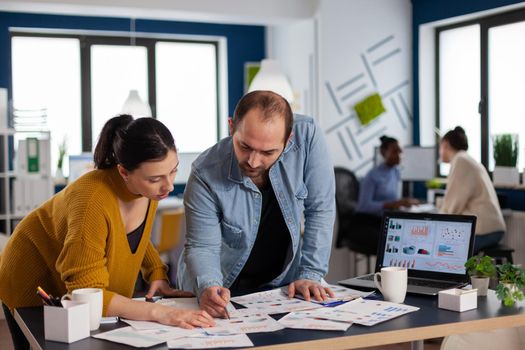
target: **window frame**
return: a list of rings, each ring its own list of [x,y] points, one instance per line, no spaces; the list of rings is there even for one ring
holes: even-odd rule
[[[78,39],[80,44],[81,118],[81,146],[82,152],[93,152],[92,135],[91,84],[91,46],[96,45],[135,46],[145,46],[147,51],[148,91],[148,99],[152,112],[153,117],[156,118],[156,54],[155,47],[157,42],[166,42],[208,44],[214,45],[215,50],[215,75],[217,96],[215,121],[217,125],[216,141],[219,141],[224,130],[225,126],[221,125],[221,104],[227,93],[221,89],[221,62],[223,54],[221,52],[220,37],[204,36],[198,38],[191,38],[191,35],[135,33],[123,32],[111,32],[97,33],[96,31],[83,33],[67,33],[50,30],[41,30],[21,28],[15,28],[10,31],[10,43],[13,37],[22,37],[71,38]],[[10,85],[11,90],[13,78],[11,70]]]
[[[440,82],[439,78],[440,36],[441,32],[448,30],[476,24],[480,25],[480,99],[478,105],[478,113],[480,114],[481,148],[481,163],[489,171],[489,159],[490,117],[488,113],[490,100],[488,99],[489,87],[489,64],[488,57],[489,53],[488,36],[489,30],[494,27],[525,21],[525,8],[515,10],[506,12],[465,21],[460,22],[435,28],[434,34],[435,52],[435,109],[435,125],[439,130],[440,124]],[[443,176],[440,171],[439,163],[436,166],[436,174]],[[439,145],[439,135],[436,135],[436,145]]]

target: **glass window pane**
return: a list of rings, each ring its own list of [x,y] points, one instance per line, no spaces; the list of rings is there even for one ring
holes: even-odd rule
[[[478,105],[480,98],[480,29],[478,24],[440,32],[439,43],[439,103],[440,113],[439,117],[440,123],[439,128],[442,134],[458,125],[462,126],[465,130],[469,141],[469,155],[481,162],[481,155],[480,116],[478,112]],[[440,169],[442,175],[448,175],[448,167],[442,164]]]
[[[137,46],[94,45],[91,48],[91,79],[92,109],[92,148],[94,149],[99,134],[105,122],[109,119],[121,113],[122,107],[131,89],[137,90],[142,100],[148,102],[147,47]]]
[[[51,152],[52,162],[51,167],[53,175],[56,169],[58,157],[58,146],[65,137],[68,145],[67,154],[79,154],[81,150],[81,119],[80,64],[80,46],[79,39],[59,38],[23,37],[14,36],[12,40],[12,63],[13,107],[20,110],[28,110],[45,109],[47,113],[47,125],[52,137]],[[63,165],[64,175],[68,175],[69,168],[66,157]]]
[[[488,79],[489,85],[489,111],[490,135],[505,133],[519,134],[518,168],[522,170],[525,166],[525,133],[523,105],[523,101],[525,94],[525,40],[525,21],[512,24],[489,28],[489,75]],[[492,139],[489,139],[489,169],[493,171],[494,165]]]
[[[197,43],[158,42],[156,46],[156,83],[157,105],[157,118],[169,128],[173,134],[179,151],[185,153],[200,152],[213,145],[217,140],[218,117],[217,98],[217,85],[216,48],[214,44]]]

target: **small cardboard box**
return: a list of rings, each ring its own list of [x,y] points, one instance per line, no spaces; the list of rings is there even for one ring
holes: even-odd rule
[[[63,307],[51,306],[44,305],[44,321],[45,339],[59,342],[70,343],[86,338],[90,336],[90,322],[89,305],[90,304],[70,301],[62,301]]]
[[[438,307],[441,308],[461,312],[477,308],[477,289],[470,289],[466,290],[454,288],[454,289],[443,290],[438,293]]]

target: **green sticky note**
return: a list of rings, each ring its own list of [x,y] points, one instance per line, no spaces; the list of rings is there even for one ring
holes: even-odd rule
[[[362,125],[366,125],[378,117],[378,116],[386,111],[382,102],[381,96],[377,92],[367,97],[363,100],[357,103],[354,108]]]

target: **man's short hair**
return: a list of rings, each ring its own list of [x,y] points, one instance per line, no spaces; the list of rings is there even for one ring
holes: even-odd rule
[[[285,133],[284,142],[286,142],[291,134],[293,123],[293,113],[289,104],[282,96],[270,91],[257,90],[244,95],[238,103],[235,109],[233,119],[233,133],[239,124],[248,112],[254,109],[259,109],[262,113],[262,117],[264,121],[269,121],[276,117],[280,117],[284,118],[285,124]]]

